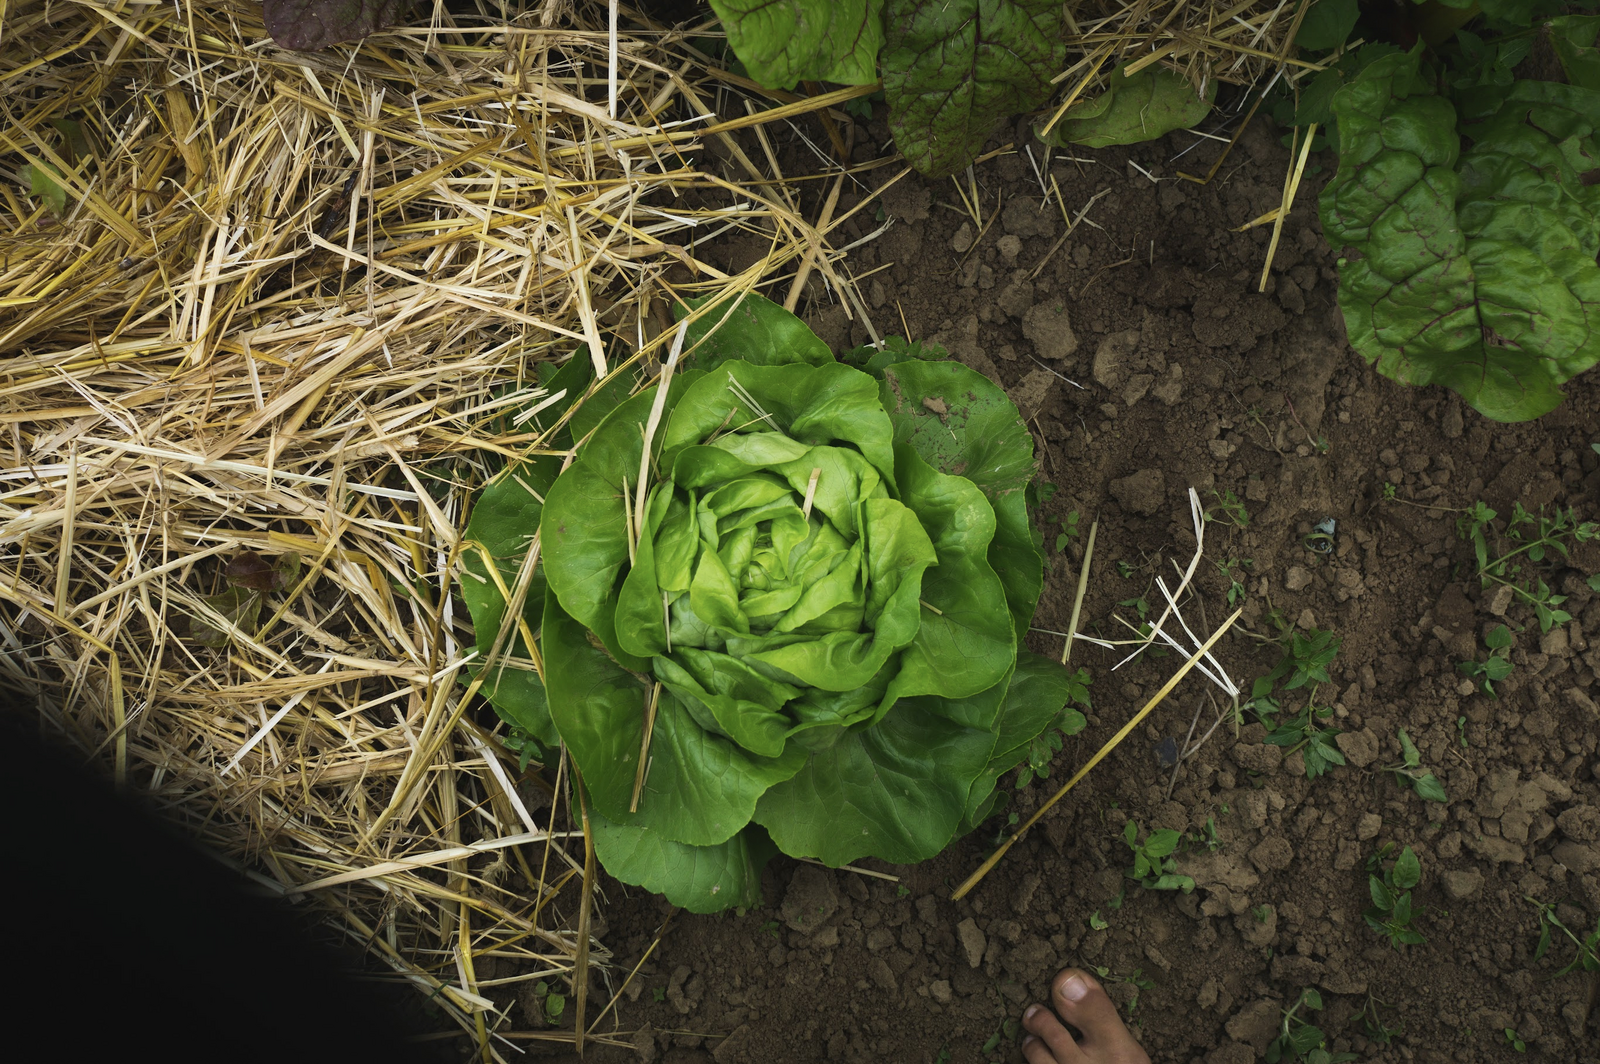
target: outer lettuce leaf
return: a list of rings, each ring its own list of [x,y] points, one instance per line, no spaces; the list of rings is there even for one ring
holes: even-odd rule
[[[964,727],[907,701],[896,705],[875,725],[850,730],[832,746],[815,752],[800,773],[762,795],[754,820],[767,828],[783,853],[811,857],[836,866],[870,854],[894,863],[912,863],[932,857],[950,843],[965,811],[972,780],[982,771],[994,742],[994,732]]]
[[[1125,76],[1126,63],[1121,65],[1111,75],[1106,92],[1093,100],[1076,103],[1051,130],[1046,141],[1057,146],[1080,144],[1095,148],[1150,141],[1178,129],[1192,128],[1210,113],[1218,81],[1209,78],[1204,98],[1197,94],[1192,84],[1185,78],[1157,64],[1149,66],[1131,76]]]
[[[672,842],[645,828],[616,824],[597,812],[590,812],[590,823],[597,855],[608,871],[616,878],[666,896],[670,902],[694,913],[707,914],[735,907],[750,908],[761,901],[760,877],[767,862],[778,852],[765,831],[753,825],[717,846],[694,846]]]
[[[882,0],[711,0],[711,5],[726,30],[730,46],[756,80],[769,87],[792,89],[800,80],[822,80],[848,84],[870,84],[876,80],[876,61],[883,37],[881,14]]]
[[[910,444],[924,461],[943,473],[968,479],[982,491],[994,508],[997,524],[988,552],[989,563],[1004,585],[1019,644],[1031,622],[1043,585],[1042,539],[1033,525],[1026,506],[1026,487],[1035,474],[1032,437],[1014,405],[996,383],[956,362],[907,361],[886,368],[880,392],[882,404],[894,425],[896,442]]]
[[[700,297],[676,308],[679,321],[693,311],[712,303],[711,309],[689,327],[685,341],[686,365],[710,371],[730,360],[740,360],[759,366],[773,366],[799,363],[821,365],[835,361],[832,351],[797,316],[757,293],[751,292],[741,296],[732,310],[717,296]]]
[[[1043,656],[1023,650],[997,713],[995,729],[996,739],[988,763],[973,785],[969,795],[966,818],[960,833],[976,828],[986,815],[999,779],[1026,760],[1033,739],[1054,726],[1069,735],[1075,734],[1087,726],[1083,713],[1067,707],[1072,690],[1069,671],[1063,666]]]
[[[1061,31],[1061,3],[1053,0],[885,0],[886,33],[880,60],[892,134],[901,152],[914,167],[929,177],[941,177],[961,169],[975,158],[1001,118],[1040,106],[1050,97],[1051,79],[1064,63],[1065,47]]]
[[[1361,257],[1342,259],[1339,299],[1352,345],[1384,374],[1404,383],[1449,385],[1482,413],[1499,420],[1525,420],[1547,412],[1561,400],[1560,384],[1600,359],[1600,338],[1594,315],[1597,290],[1595,220],[1600,192],[1582,183],[1578,166],[1595,157],[1594,116],[1600,113],[1600,93],[1543,83],[1518,83],[1493,117],[1467,131],[1477,142],[1456,168],[1459,148],[1455,110],[1418,74],[1420,50],[1379,58],[1335,96],[1333,106],[1342,130],[1339,172],[1321,196],[1322,223],[1332,245],[1353,247]]]
[[[1600,15],[1564,15],[1550,20],[1552,45],[1569,83],[1574,86],[1600,91],[1600,46],[1596,46],[1600,33]]]

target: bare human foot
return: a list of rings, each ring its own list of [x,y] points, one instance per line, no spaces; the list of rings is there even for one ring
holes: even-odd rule
[[[1150,1058],[1134,1039],[1118,1015],[1114,1004],[1098,981],[1079,969],[1065,969],[1052,982],[1052,1008],[1034,1004],[1025,1011],[1022,1022],[1027,1034],[1022,1044],[1022,1052],[1029,1064],[1150,1064]],[[1079,1031],[1076,1039],[1065,1023]]]

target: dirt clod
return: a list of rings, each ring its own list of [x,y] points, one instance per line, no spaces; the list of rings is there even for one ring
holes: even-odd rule
[[[1159,469],[1150,468],[1141,470],[1128,476],[1111,482],[1110,493],[1121,505],[1132,513],[1143,516],[1154,515],[1164,507],[1166,498],[1166,487],[1164,473]]]
[[[956,930],[962,949],[966,957],[969,967],[976,968],[982,963],[987,947],[987,938],[983,931],[979,929],[974,919],[969,917],[958,924]]]
[[[790,929],[802,933],[808,933],[820,927],[830,919],[839,906],[839,897],[835,874],[829,870],[808,864],[801,864],[795,869],[782,905],[782,912],[785,922]]]

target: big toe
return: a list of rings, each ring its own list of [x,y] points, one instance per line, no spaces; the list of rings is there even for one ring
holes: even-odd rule
[[[1081,1032],[1080,1046],[1091,1060],[1120,1064],[1148,1064],[1149,1058],[1134,1039],[1118,1014],[1115,1005],[1099,982],[1080,969],[1068,969],[1057,975],[1052,988],[1053,1002],[1061,1018]]]

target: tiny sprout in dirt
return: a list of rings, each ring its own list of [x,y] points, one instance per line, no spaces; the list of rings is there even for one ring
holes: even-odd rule
[[[1172,829],[1160,829],[1149,833],[1143,842],[1138,842],[1139,828],[1135,821],[1129,820],[1123,829],[1123,838],[1133,853],[1133,864],[1124,874],[1139,883],[1147,890],[1181,890],[1185,893],[1191,893],[1196,885],[1191,877],[1176,873],[1176,860],[1171,856],[1181,838],[1181,833]]]
[[[1217,504],[1205,510],[1204,515],[1205,521],[1212,522],[1226,519],[1240,529],[1248,528],[1250,521],[1250,516],[1242,501],[1231,490],[1217,491],[1213,490],[1211,494],[1218,500]]]
[[[1535,960],[1542,959],[1550,949],[1553,929],[1560,929],[1572,942],[1576,950],[1572,960],[1556,973],[1557,978],[1575,970],[1591,973],[1600,972],[1600,918],[1593,932],[1581,938],[1557,916],[1555,905],[1541,902],[1531,897],[1525,898],[1537,908],[1540,927],[1540,932],[1534,955]]]
[[[1491,630],[1484,639],[1490,653],[1485,660],[1461,662],[1457,668],[1468,677],[1478,681],[1481,690],[1492,698],[1498,698],[1492,684],[1502,680],[1511,674],[1514,667],[1509,659],[1510,650],[1513,644],[1513,638],[1507,625],[1501,624]],[[1461,733],[1462,745],[1466,745],[1463,723],[1458,722],[1458,729]]]
[[[1526,1053],[1526,1044],[1514,1028],[1504,1028],[1504,1034],[1507,1042],[1516,1053]]]
[[[1379,874],[1369,874],[1369,889],[1373,905],[1363,913],[1368,925],[1387,939],[1393,948],[1426,942],[1426,937],[1411,927],[1414,915],[1411,892],[1420,880],[1420,862],[1409,846],[1404,848],[1392,866]],[[1384,851],[1380,851],[1369,864],[1369,868],[1381,864]]]
[[[1277,1037],[1268,1045],[1264,1058],[1270,1064],[1277,1064],[1281,1061],[1303,1061],[1307,1064],[1341,1064],[1359,1059],[1356,1054],[1344,1052],[1334,1053],[1327,1049],[1325,1035],[1321,1029],[1309,1023],[1298,1015],[1303,1011],[1320,1011],[1323,1006],[1321,996],[1315,989],[1305,988],[1289,1009],[1284,1010]]]
[[[1425,800],[1443,803],[1449,802],[1449,796],[1435,775],[1422,767],[1420,752],[1403,727],[1397,730],[1402,752],[1402,763],[1385,767],[1385,771],[1392,772],[1400,786],[1412,789]]]
[[[1092,930],[1106,930],[1109,926],[1109,922],[1100,916],[1100,912],[1097,910],[1090,914],[1088,922]]]

